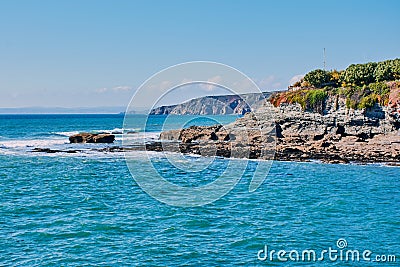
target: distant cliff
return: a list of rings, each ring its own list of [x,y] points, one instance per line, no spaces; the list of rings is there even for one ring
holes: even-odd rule
[[[210,96],[203,97],[190,100],[184,103],[175,105],[158,107],[150,111],[150,115],[164,115],[169,114],[186,115],[215,115],[238,114],[244,114],[252,111],[250,107],[251,106],[255,109],[261,107],[266,99],[268,99],[271,94],[270,92],[265,92],[261,93],[252,93],[240,95],[232,95]]]

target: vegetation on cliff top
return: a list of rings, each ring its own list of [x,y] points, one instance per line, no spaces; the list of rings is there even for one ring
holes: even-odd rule
[[[330,95],[337,95],[346,98],[346,107],[354,109],[362,109],[371,108],[377,103],[383,106],[388,104],[390,89],[390,81],[400,80],[400,59],[388,60],[376,63],[372,62],[364,64],[353,64],[344,70],[339,71],[335,70],[329,71],[319,69],[311,71],[305,75],[303,79],[295,83],[293,86],[289,87],[289,91],[275,94],[269,99],[274,106],[278,106],[282,103],[298,103],[302,106],[303,110],[307,110],[321,113],[323,111],[325,99]],[[396,87],[400,87],[400,82],[396,82]]]

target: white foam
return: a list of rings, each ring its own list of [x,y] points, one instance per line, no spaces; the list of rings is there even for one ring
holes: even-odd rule
[[[115,129],[111,130],[111,133],[114,134],[122,134],[124,131],[124,129],[120,128],[113,128]]]
[[[113,129],[100,129],[88,131],[88,132],[93,133],[103,133],[119,135],[124,133],[131,132],[140,132],[141,129],[139,128],[131,129],[115,128]]]
[[[1,141],[0,146],[1,146],[5,148],[15,148],[44,147],[59,145],[65,144],[69,143],[68,140],[60,139],[40,139],[42,140],[34,139],[30,139],[25,140],[13,140]]]
[[[95,156],[108,155],[106,156],[114,155],[117,157],[125,153],[114,152],[100,151],[93,150],[101,148],[118,145],[121,145],[123,137],[129,143],[143,143],[143,141],[153,141],[158,140],[160,132],[152,132],[148,133],[140,132],[122,135],[123,134],[117,134],[114,144],[70,144],[67,137],[80,132],[75,131],[71,131],[69,132],[53,132],[52,134],[62,135],[66,137],[55,136],[51,138],[37,139],[9,139],[0,141],[0,154],[4,154],[9,155],[13,154],[18,155],[41,155],[54,156],[61,155],[70,157],[71,156]],[[47,148],[55,150],[79,150],[75,153],[60,152],[54,153],[34,153],[30,152],[35,148]],[[139,157],[143,157],[142,153],[135,151],[135,152]],[[117,128],[113,130],[123,130],[118,128]]]
[[[59,135],[68,137],[72,135],[79,134],[79,131],[67,131],[63,132],[51,132],[58,135]]]
[[[96,133],[100,133],[113,134],[117,136],[120,135],[122,135],[122,133],[135,132],[133,133],[128,133],[131,134],[136,134],[140,133],[141,128],[131,129],[125,129],[119,128],[116,128],[112,129],[99,129],[95,130],[79,131],[65,131],[55,132],[51,132],[51,134],[54,134],[68,137],[72,135],[78,134],[82,132]]]
[[[122,137],[123,136],[116,136],[116,140],[122,140],[123,137],[127,142],[129,142],[141,141],[145,140],[146,141],[154,141],[159,139],[160,133],[161,132],[141,132],[137,133],[131,134],[126,134]]]

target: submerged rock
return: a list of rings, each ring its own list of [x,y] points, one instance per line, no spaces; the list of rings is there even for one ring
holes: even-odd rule
[[[70,143],[113,143],[115,139],[115,136],[111,134],[100,134],[84,133],[80,133],[70,136],[69,139]]]
[[[76,153],[81,151],[79,150],[62,150],[46,148],[34,148],[34,149],[30,151],[32,152],[49,153]]]

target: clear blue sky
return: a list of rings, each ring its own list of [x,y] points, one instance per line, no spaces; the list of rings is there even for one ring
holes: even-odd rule
[[[400,1],[172,1],[62,1],[36,1],[2,0],[0,6],[0,107],[53,106],[70,107],[123,106],[127,104],[134,90],[148,77],[162,69],[178,63],[195,60],[205,60],[221,62],[235,67],[257,81],[263,89],[286,88],[292,77],[322,66],[322,50],[327,49],[327,69],[342,69],[353,63],[382,60],[400,57]]]

